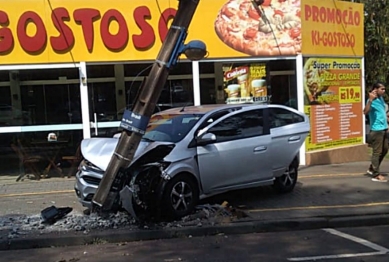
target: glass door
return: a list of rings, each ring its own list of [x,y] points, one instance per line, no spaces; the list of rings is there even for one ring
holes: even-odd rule
[[[117,108],[117,104],[115,90],[115,82],[93,82],[88,84],[89,103],[91,126],[91,136],[101,136],[112,137],[118,130],[120,124],[121,116],[124,112],[118,112]]]

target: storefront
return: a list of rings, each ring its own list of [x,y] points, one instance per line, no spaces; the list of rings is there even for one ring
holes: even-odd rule
[[[82,138],[94,136],[110,136],[117,130],[123,110],[133,103],[141,82],[148,74],[151,64],[156,57],[175,13],[177,1],[130,1],[120,0],[109,4],[88,0],[78,1],[62,0],[40,1],[23,0],[1,1],[0,20],[0,61],[0,143],[6,158],[13,153],[9,145],[17,140],[32,141],[47,138],[48,133],[55,132],[58,138],[66,138],[75,149]],[[206,43],[209,55],[201,61],[191,62],[182,57],[180,63],[172,70],[156,110],[191,104],[232,103],[248,102],[285,104],[307,112],[322,112],[328,105],[335,109],[325,109],[320,118],[328,118],[329,112],[343,112],[357,114],[362,106],[363,96],[363,5],[337,1],[324,1],[319,4],[312,0],[266,1],[260,9],[255,9],[249,1],[201,0],[191,24],[187,40],[200,39]],[[301,153],[302,164],[315,162],[309,156],[328,148],[333,150],[339,147],[363,145],[362,117],[358,114],[350,123],[338,120],[317,123],[319,118],[313,119],[313,131]],[[316,90],[306,76],[311,72],[311,62],[316,59],[319,64],[331,64],[326,68],[318,67],[320,87]],[[330,127],[332,136],[317,135],[321,124]],[[342,64],[358,64],[360,68],[332,68],[333,61]],[[340,136],[336,133],[345,122],[350,126],[351,135],[346,132]],[[347,79],[337,81],[328,79],[327,72],[339,78],[342,73],[347,74]],[[313,97],[319,105],[305,102]],[[326,56],[330,60],[320,60]],[[7,173],[8,169],[0,172]]]

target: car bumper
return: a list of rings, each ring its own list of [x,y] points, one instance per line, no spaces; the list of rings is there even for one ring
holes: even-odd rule
[[[102,178],[102,174],[97,173],[92,171],[81,170],[77,172],[76,176],[76,180],[74,188],[79,201],[82,205],[83,206],[88,208],[92,208],[92,201],[93,197],[97,190],[99,184]]]

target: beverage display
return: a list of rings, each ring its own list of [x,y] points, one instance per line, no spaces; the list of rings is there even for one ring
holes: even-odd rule
[[[226,92],[228,93],[228,97],[238,97],[242,96],[240,94],[241,86],[238,84],[230,84],[232,85],[228,85],[227,88]]]
[[[238,66],[234,67],[233,65],[228,66],[223,64],[224,82],[224,89],[226,96],[226,103],[232,104],[233,103],[266,103],[268,100],[268,94],[266,76],[266,64],[257,63],[253,64]]]
[[[251,85],[252,95],[255,97],[262,97],[267,96],[267,91],[266,80],[264,79],[255,79],[251,81]]]

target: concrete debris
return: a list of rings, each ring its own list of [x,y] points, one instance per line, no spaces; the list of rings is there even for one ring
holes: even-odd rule
[[[0,217],[0,238],[14,239],[30,233],[32,234],[38,232],[41,234],[52,232],[80,232],[84,234],[88,234],[92,231],[98,231],[102,229],[115,229],[120,228],[132,230],[137,230],[140,228],[147,230],[158,228],[202,227],[215,225],[233,221],[238,219],[243,216],[238,215],[237,211],[226,204],[219,205],[217,204],[206,204],[197,206],[194,213],[179,220],[170,222],[162,222],[153,224],[141,225],[126,212],[120,212],[107,214],[103,215],[91,212],[89,216],[84,213],[79,213],[73,212],[52,224],[43,224],[41,215],[26,216],[24,215],[12,215]]]

